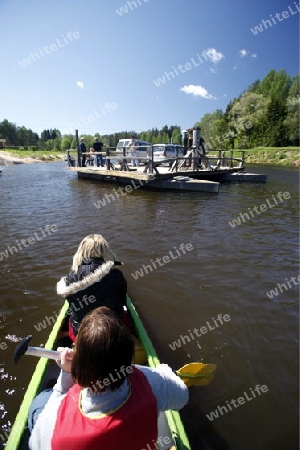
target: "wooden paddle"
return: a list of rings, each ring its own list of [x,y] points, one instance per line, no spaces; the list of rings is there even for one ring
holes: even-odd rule
[[[183,380],[187,387],[190,387],[198,385],[206,385],[211,382],[214,378],[214,372],[216,368],[216,364],[206,364],[195,362],[184,365],[182,368],[178,369],[175,373]],[[14,353],[13,358],[13,362],[16,364],[24,354],[39,357],[43,357],[54,360],[60,360],[61,355],[59,351],[52,350],[46,349],[42,347],[32,347],[28,346],[29,341],[32,339],[32,335],[29,335],[21,340],[17,346]]]

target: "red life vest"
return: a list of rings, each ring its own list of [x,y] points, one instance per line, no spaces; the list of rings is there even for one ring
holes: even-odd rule
[[[139,450],[146,449],[156,450],[157,428],[157,401],[144,374],[133,366],[133,372],[129,375],[130,393],[126,401],[116,410],[100,416],[91,418],[82,413],[80,406],[82,388],[77,383],[72,387],[62,401],[58,411],[57,418],[51,443],[52,450]]]

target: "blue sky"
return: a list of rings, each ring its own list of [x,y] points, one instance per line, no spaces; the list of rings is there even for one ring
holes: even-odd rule
[[[166,125],[180,125],[182,129],[193,126],[203,115],[219,108],[224,111],[230,100],[238,96],[255,80],[264,78],[271,69],[284,70],[293,77],[299,70],[299,2],[292,0],[230,0],[201,1],[197,0],[92,0],[28,1],[0,0],[0,31],[1,69],[0,100],[0,122],[5,118],[19,126],[23,125],[39,133],[44,129],[57,128],[66,133],[78,128],[80,134],[108,133],[124,130],[141,131]]]

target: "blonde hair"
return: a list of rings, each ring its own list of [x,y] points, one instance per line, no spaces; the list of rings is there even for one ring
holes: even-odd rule
[[[77,272],[80,265],[91,258],[102,258],[106,262],[110,261],[114,262],[117,258],[110,248],[107,242],[102,235],[96,234],[90,234],[83,239],[79,245],[78,249],[73,258],[72,271]]]

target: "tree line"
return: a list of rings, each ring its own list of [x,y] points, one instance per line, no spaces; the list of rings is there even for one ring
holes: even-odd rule
[[[75,135],[69,134],[62,135],[58,129],[53,129],[43,130],[40,137],[30,129],[23,127],[19,127],[5,119],[0,124],[0,139],[6,139],[5,147],[23,147],[32,149],[32,150],[40,148],[46,150],[59,150],[64,151],[68,149],[76,149],[76,144]],[[154,128],[150,130],[138,133],[134,130],[128,131],[128,130],[110,134],[101,135],[98,133],[91,135],[87,134],[79,135],[85,137],[85,143],[87,148],[91,147],[96,137],[108,147],[116,147],[119,139],[135,137],[142,140],[152,143],[167,143],[172,142],[177,143],[181,143],[181,130],[179,126],[171,126],[165,125],[162,129]]]
[[[263,80],[256,80],[237,98],[230,101],[224,113],[220,108],[213,113],[206,113],[200,121],[193,125],[201,127],[201,134],[205,141],[207,148],[216,149],[233,149],[250,148],[262,146],[267,147],[299,146],[300,142],[299,130],[300,74],[292,78],[283,70],[279,71],[271,70]],[[71,134],[64,135],[57,129],[51,129],[43,130],[40,136],[35,132],[23,126],[21,127],[4,119],[0,124],[0,139],[6,139],[6,147],[16,146],[34,149],[40,148],[46,150],[63,150],[76,148],[75,136]],[[95,135],[106,145],[110,147],[116,147],[118,140],[122,138],[129,138],[133,136],[151,143],[182,143],[182,129],[176,125],[170,126],[166,125],[160,129],[154,128],[138,133],[133,130],[101,135],[97,133],[94,135],[84,134],[87,148],[91,148]]]
[[[263,146],[268,147],[299,146],[299,123],[300,117],[299,113],[300,97],[300,78],[298,73],[293,79],[283,70],[279,71],[271,70],[263,80],[256,80],[237,98],[230,101],[225,111],[218,109],[213,113],[205,114],[200,121],[194,124],[201,127],[201,133],[208,148],[229,149],[251,148]]]

